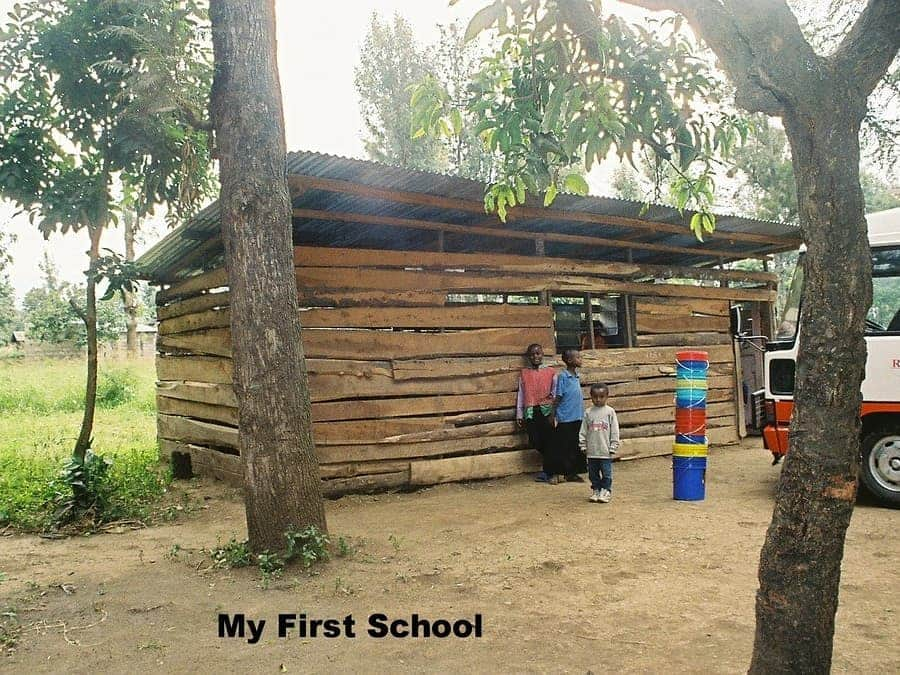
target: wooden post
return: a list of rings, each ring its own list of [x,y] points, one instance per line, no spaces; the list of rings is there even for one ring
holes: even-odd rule
[[[586,316],[589,338],[589,344],[591,350],[595,349],[595,342],[594,329],[592,305],[592,293],[585,293],[586,311]]]

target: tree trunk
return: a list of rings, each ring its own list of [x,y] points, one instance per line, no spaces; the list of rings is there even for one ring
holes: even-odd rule
[[[859,178],[858,113],[847,103],[842,111],[822,106],[815,112],[789,112],[783,117],[791,145],[799,200],[801,225],[807,246],[800,340],[797,364],[794,414],[790,432],[790,447],[777,490],[774,513],[761,554],[756,609],[756,635],[750,673],[827,673],[830,668],[844,541],[856,497],[861,403],[860,385],[864,375],[866,348],[864,337],[865,318],[872,299],[871,266],[863,199]]]
[[[137,321],[137,312],[138,308],[136,294],[126,289],[123,293],[123,306],[125,314],[126,334],[126,351],[128,359],[133,359],[138,356]],[[123,221],[125,252],[125,259],[131,263],[135,258],[135,234],[137,227],[135,215],[127,209],[123,215]]]
[[[317,462],[311,437],[311,415],[308,382],[301,341],[291,233],[291,208],[286,177],[286,157],[280,87],[276,64],[274,3],[249,0],[213,0],[210,7],[215,61],[215,75],[211,105],[216,137],[221,180],[220,211],[230,289],[235,391],[238,401],[241,455],[243,459],[249,541],[253,551],[284,549],[284,531],[312,524],[324,531],[326,526]]]
[[[82,426],[72,454],[80,460],[84,459],[86,452],[91,446],[97,387],[98,364],[97,316],[96,293],[96,279],[93,273],[95,264],[99,257],[101,236],[103,231],[103,226],[89,227],[90,245],[89,256],[91,273],[87,275],[86,288],[86,304],[84,312],[76,308],[85,324],[87,347],[87,375]]]

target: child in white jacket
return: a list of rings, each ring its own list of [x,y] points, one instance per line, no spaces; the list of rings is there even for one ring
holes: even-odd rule
[[[590,394],[593,405],[585,411],[579,434],[579,448],[586,454],[592,491],[589,501],[607,503],[611,500],[612,474],[612,460],[619,447],[619,426],[615,410],[607,404],[610,389],[604,384],[593,384],[590,389]]]

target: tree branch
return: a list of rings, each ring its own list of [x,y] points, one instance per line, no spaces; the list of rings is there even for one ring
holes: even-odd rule
[[[771,82],[766,72],[760,68],[757,50],[752,48],[752,41],[741,31],[744,27],[736,22],[734,17],[719,0],[621,0],[626,3],[653,11],[670,11],[683,15],[695,32],[713,51],[736,88],[736,104],[750,112],[761,112],[769,115],[780,116],[784,111],[784,99],[787,92]],[[566,0],[559,5],[567,4],[575,0]]]
[[[69,298],[69,303],[72,309],[76,314],[83,322],[87,327],[88,321],[87,316],[85,312],[79,307],[73,298]]]
[[[900,3],[895,0],[869,0],[867,5],[841,44],[830,59],[840,74],[860,89],[865,98],[869,96],[884,75],[900,49]]]

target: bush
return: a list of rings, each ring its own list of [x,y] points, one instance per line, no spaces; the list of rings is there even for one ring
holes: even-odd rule
[[[137,377],[131,371],[120,369],[105,371],[98,379],[96,402],[97,407],[108,408],[117,407],[133,401],[137,394]]]

